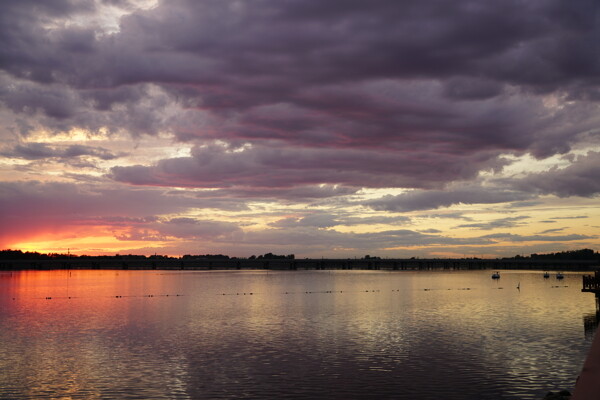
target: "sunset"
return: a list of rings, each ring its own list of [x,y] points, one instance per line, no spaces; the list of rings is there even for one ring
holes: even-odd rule
[[[0,399],[301,399],[596,400],[600,389],[600,170],[600,2],[596,0],[17,0],[0,2],[0,343]]]
[[[585,11],[595,2],[460,2],[451,8],[439,2],[374,2],[365,7],[353,2],[118,1],[56,2],[6,2],[1,5],[0,92],[0,179],[0,247],[44,252],[82,254],[163,254],[175,256],[216,252],[243,257],[270,251],[309,257],[353,257],[371,253],[386,257],[484,256],[494,257],[598,247],[600,168],[597,13]]]

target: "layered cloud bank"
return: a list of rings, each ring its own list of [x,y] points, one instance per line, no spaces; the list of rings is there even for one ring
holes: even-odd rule
[[[497,255],[598,246],[600,175],[600,50],[600,9],[595,1],[401,1],[273,1],[184,1],[32,0],[0,3],[0,246],[48,251],[161,253],[172,254],[223,252],[240,256],[272,251],[308,256],[355,256],[367,253],[388,256]]]

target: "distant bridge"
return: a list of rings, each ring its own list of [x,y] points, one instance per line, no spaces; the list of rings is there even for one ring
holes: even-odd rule
[[[412,259],[324,259],[272,260],[244,260],[242,264],[248,261],[255,261],[261,263],[263,268],[272,269],[343,269],[374,270],[464,270],[487,269],[535,269],[558,270],[581,270],[586,271],[600,268],[598,261],[592,260],[554,260],[484,259]]]
[[[592,271],[600,268],[599,262],[595,260],[554,260],[532,259],[480,259],[476,258],[456,259],[423,259],[419,258],[401,259],[380,259],[376,258],[364,259],[293,259],[263,258],[251,259],[231,258],[227,259],[199,258],[155,258],[149,257],[145,258],[122,256],[118,258],[77,257],[70,259],[20,260],[0,260],[0,270],[48,269],[130,269],[134,270],[156,269],[179,270],[213,270],[252,269],[287,270],[466,270],[489,269],[524,269],[574,271]]]

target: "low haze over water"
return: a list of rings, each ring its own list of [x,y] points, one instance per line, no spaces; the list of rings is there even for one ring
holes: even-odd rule
[[[596,323],[594,295],[581,292],[581,274],[566,274],[564,280],[544,279],[542,271],[501,271],[501,280],[491,280],[491,271],[238,271],[234,272],[110,271],[60,271],[15,271],[0,274],[0,398],[111,398],[134,399],[265,398],[540,399],[550,390],[572,389],[587,353]]]

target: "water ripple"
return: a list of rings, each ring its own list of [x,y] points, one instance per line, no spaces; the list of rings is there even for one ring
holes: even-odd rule
[[[579,276],[566,276],[565,287],[553,288],[536,273],[502,271],[502,287],[490,280],[487,271],[451,272],[320,271],[229,273],[159,273],[144,271],[76,271],[67,279],[58,272],[26,273],[2,280],[0,295],[0,398],[142,399],[265,398],[330,399],[334,398],[427,399],[540,399],[548,390],[571,389],[590,343],[584,331],[594,310],[594,299],[578,291]],[[522,290],[511,290],[519,281]]]

